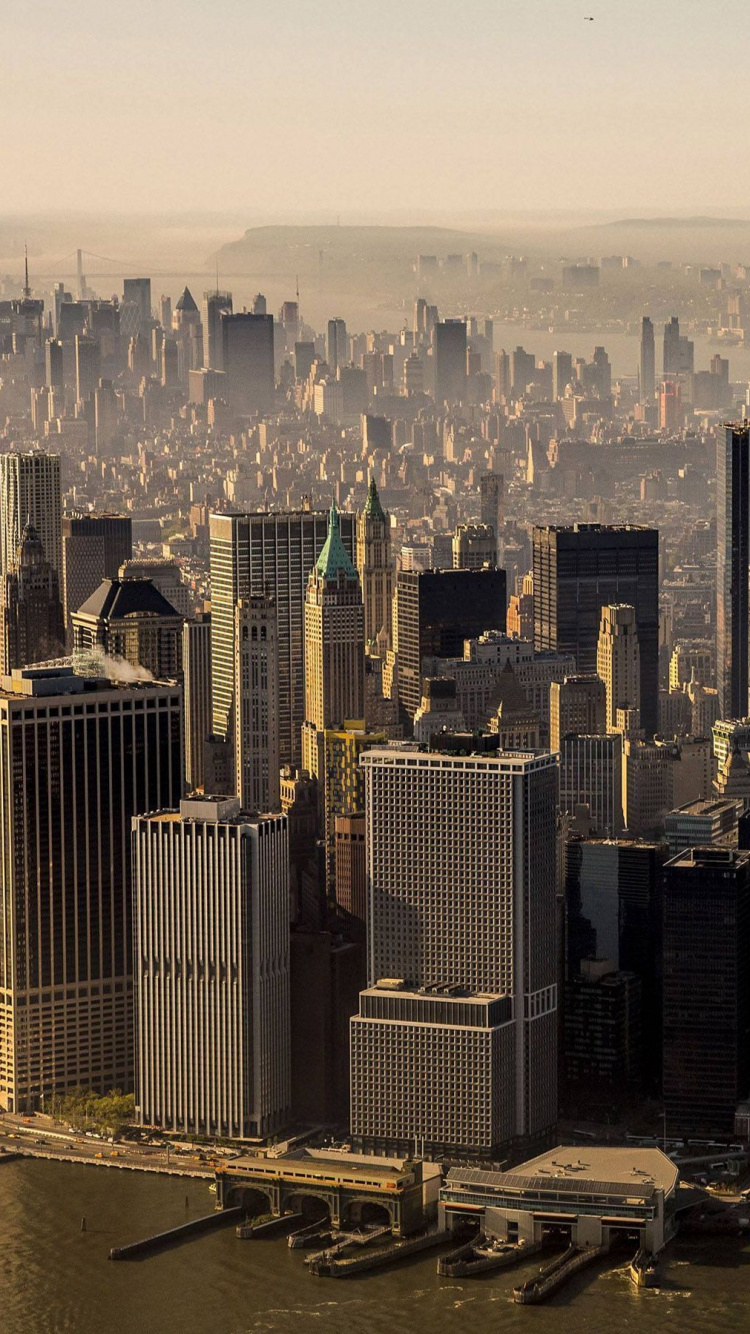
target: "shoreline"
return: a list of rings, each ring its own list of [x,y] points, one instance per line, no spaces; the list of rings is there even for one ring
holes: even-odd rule
[[[0,1166],[6,1157],[10,1161],[16,1161],[20,1158],[30,1158],[76,1165],[99,1167],[195,1179],[213,1180],[215,1175],[213,1169],[144,1163],[120,1156],[116,1159],[110,1158],[52,1152],[36,1146],[13,1147],[5,1152],[0,1152]]]

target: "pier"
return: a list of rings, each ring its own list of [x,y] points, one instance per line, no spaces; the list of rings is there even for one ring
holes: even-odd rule
[[[521,1304],[539,1304],[559,1290],[574,1274],[587,1267],[600,1257],[608,1254],[609,1246],[579,1246],[571,1245],[560,1255],[553,1260],[535,1277],[514,1289],[514,1301]]]
[[[439,1259],[437,1265],[437,1274],[446,1277],[467,1277],[511,1267],[520,1264],[530,1256],[542,1250],[542,1242],[507,1242],[492,1241],[480,1236]]]
[[[161,1233],[110,1250],[109,1259],[113,1261],[129,1260],[143,1256],[190,1239],[195,1236],[239,1221],[243,1212],[240,1206],[213,1213],[187,1222]]]
[[[339,1254],[351,1244],[349,1240],[343,1246],[322,1252],[310,1258],[310,1271],[317,1276],[343,1278],[396,1263],[411,1256],[445,1243],[451,1238],[447,1231],[441,1230],[414,1237],[370,1250],[358,1256],[347,1256]],[[373,1239],[372,1234],[364,1240],[364,1244]]]

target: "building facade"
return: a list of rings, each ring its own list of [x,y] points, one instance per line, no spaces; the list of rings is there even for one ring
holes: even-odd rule
[[[425,657],[458,657],[463,655],[464,640],[482,635],[484,631],[505,629],[506,582],[504,570],[483,570],[400,571],[398,575],[396,605],[397,613],[398,688],[399,700],[404,718],[411,724],[422,698],[422,664]]]
[[[185,776],[188,792],[204,787],[206,773],[205,760],[205,745],[212,727],[211,635],[210,612],[192,620],[187,620],[183,627],[182,650],[182,669],[184,696],[185,760]]]
[[[364,610],[364,637],[366,646],[373,643],[385,632],[389,647],[392,639],[392,608],[395,583],[395,568],[391,557],[390,516],[383,511],[374,479],[371,479],[365,508],[356,518],[356,562],[360,580]]]
[[[489,1156],[511,1145],[542,1141],[553,1132],[557,1114],[556,1073],[555,819],[558,765],[551,754],[447,755],[405,746],[369,750],[361,759],[366,775],[368,906],[368,990],[362,995],[360,1013],[352,1019],[352,1135],[377,1152],[417,1140],[430,1153],[460,1152]]]
[[[652,736],[658,728],[658,662],[659,608],[658,531],[630,525],[608,527],[600,524],[577,524],[572,527],[534,527],[533,536],[535,648],[574,654],[578,673],[585,674],[597,671],[597,649],[601,608],[609,603],[627,603],[635,608],[640,657],[641,726]]]
[[[737,1103],[747,1098],[750,1084],[750,854],[728,848],[692,848],[676,855],[665,867],[663,965],[664,1008],[663,1092],[666,1114],[672,1133],[701,1130],[732,1134]]]
[[[286,818],[282,814],[252,818],[241,812],[237,799],[190,798],[178,808],[133,819],[136,1097],[140,1123],[190,1134],[258,1138],[277,1133],[288,1121],[291,1104],[288,841]]]
[[[302,732],[302,759],[304,768],[317,777],[321,788],[325,783],[323,741],[325,730],[343,727],[346,719],[362,719],[364,715],[364,614],[359,575],[341,539],[338,512],[334,503],[330,512],[327,538],[308,580],[305,602],[305,720]]]
[[[280,810],[280,759],[278,705],[278,646],[276,608],[269,596],[252,596],[238,602],[235,615],[236,635],[235,639],[237,694],[235,738],[236,789],[242,810],[256,813]]]
[[[181,691],[176,686],[157,683],[125,684],[79,677],[67,666],[15,671],[0,693],[0,894],[2,901],[0,956],[0,1108],[15,1112],[42,1106],[47,1098],[81,1086],[103,1093],[114,1087],[130,1090],[133,1076],[132,949],[130,822],[134,813],[176,804],[182,789]]]
[[[271,595],[276,608],[279,669],[279,737],[281,764],[301,765],[301,731],[305,716],[304,655],[304,607],[308,578],[327,537],[327,515],[303,510],[289,513],[210,515],[210,566],[212,601],[213,732],[222,739],[234,739],[235,677],[235,604],[254,595]],[[339,514],[340,538],[350,558],[355,551],[354,515]]]
[[[717,685],[722,718],[744,718],[748,711],[748,639],[750,631],[748,612],[748,578],[750,566],[750,427],[746,423],[727,426],[717,441],[717,553],[716,620]]]
[[[29,523],[24,529],[14,568],[5,573],[2,594],[2,650],[3,672],[7,675],[15,668],[57,657],[63,652],[65,636],[57,573],[45,556],[41,542],[33,526]]]

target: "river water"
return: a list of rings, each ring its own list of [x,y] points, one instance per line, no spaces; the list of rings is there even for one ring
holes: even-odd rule
[[[512,1303],[512,1285],[536,1270],[539,1260],[509,1273],[470,1280],[438,1279],[434,1252],[390,1270],[343,1281],[310,1277],[298,1252],[289,1251],[284,1240],[240,1242],[231,1227],[138,1261],[110,1263],[109,1247],[144,1236],[211,1210],[215,1199],[205,1182],[31,1160],[0,1165],[0,1331],[5,1334],[246,1334],[259,1330],[292,1334],[485,1334],[533,1330],[533,1334],[624,1334],[628,1331],[716,1334],[750,1329],[750,1246],[730,1239],[677,1241],[664,1264],[661,1290],[635,1292],[624,1272],[602,1268],[579,1276],[549,1303],[537,1308],[519,1307]],[[87,1218],[87,1232],[81,1233],[81,1217]]]

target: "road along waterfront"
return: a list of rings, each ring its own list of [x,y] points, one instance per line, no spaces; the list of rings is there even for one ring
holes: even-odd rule
[[[289,1249],[284,1238],[247,1242],[236,1239],[233,1228],[211,1233],[131,1264],[110,1264],[109,1249],[210,1212],[214,1198],[205,1181],[126,1171],[91,1172],[73,1164],[26,1159],[0,1165],[0,1324],[3,1334],[86,1334],[244,1334],[251,1331],[277,1331],[281,1334],[393,1334],[408,1330],[412,1334],[490,1334],[534,1329],[533,1334],[639,1333],[728,1334],[750,1327],[750,1247],[745,1239],[717,1238],[677,1241],[662,1264],[662,1289],[636,1291],[629,1278],[625,1258],[621,1268],[596,1267],[578,1276],[545,1307],[530,1309],[513,1304],[512,1289],[538,1269],[538,1257],[517,1269],[474,1279],[438,1278],[432,1250],[394,1268],[339,1282],[309,1276],[300,1252]]]

